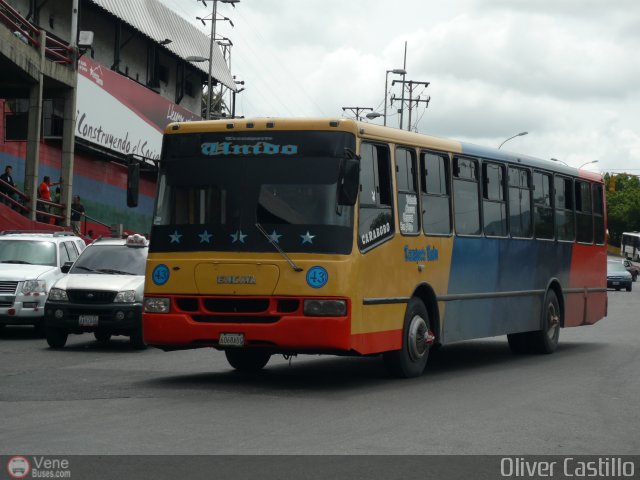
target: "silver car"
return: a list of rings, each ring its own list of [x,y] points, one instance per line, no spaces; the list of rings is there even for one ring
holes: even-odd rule
[[[125,239],[109,239],[99,240],[88,246],[72,266],[68,265],[63,269],[69,273],[56,282],[50,292],[45,307],[45,331],[47,342],[51,348],[64,348],[69,333],[93,332],[97,341],[108,342],[112,335],[125,335],[130,337],[131,344],[136,348],[144,348],[145,344],[142,334],[142,302],[143,298],[146,260],[148,252],[148,241],[140,235],[132,235]]]

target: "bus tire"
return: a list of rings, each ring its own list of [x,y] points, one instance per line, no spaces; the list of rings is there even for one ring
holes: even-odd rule
[[[383,353],[384,361],[390,373],[396,378],[411,378],[421,376],[426,366],[430,348],[434,339],[427,310],[423,302],[419,298],[413,297],[409,302],[406,309],[402,336],[402,349]]]
[[[542,312],[542,326],[541,330],[528,333],[528,339],[529,347],[532,353],[547,354],[553,353],[556,349],[558,344],[562,313],[560,309],[556,293],[552,290],[548,290],[545,296]]]
[[[270,360],[271,354],[265,350],[257,349],[227,349],[225,353],[228,363],[235,369],[242,372],[254,373],[261,370],[268,362]]]

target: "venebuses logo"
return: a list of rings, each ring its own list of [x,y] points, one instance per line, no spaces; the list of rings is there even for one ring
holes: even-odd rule
[[[29,473],[31,469],[30,463],[25,457],[21,456],[15,456],[10,458],[7,465],[7,470],[11,478],[21,479],[26,477]]]

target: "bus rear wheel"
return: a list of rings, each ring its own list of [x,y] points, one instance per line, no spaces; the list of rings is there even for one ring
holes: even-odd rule
[[[242,372],[256,372],[262,369],[268,362],[270,360],[271,354],[266,351],[257,349],[227,349],[225,353],[228,363],[235,369]]]
[[[554,352],[558,346],[561,321],[561,312],[556,293],[550,289],[546,294],[543,304],[542,317],[541,322],[542,328],[536,331],[521,333],[507,335],[510,348],[515,353],[530,353],[549,354]]]
[[[420,376],[426,367],[430,348],[433,343],[434,339],[427,310],[423,302],[419,299],[414,297],[408,303],[405,315],[402,340],[402,349],[384,353],[383,358],[388,369],[393,376],[400,378],[410,378]]]

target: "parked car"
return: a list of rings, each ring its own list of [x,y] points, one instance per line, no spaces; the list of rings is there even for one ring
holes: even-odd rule
[[[617,290],[624,288],[628,291],[632,291],[632,276],[625,267],[621,261],[607,261],[607,288],[613,288]]]
[[[45,331],[48,344],[53,348],[63,348],[70,333],[79,334],[92,331],[99,342],[108,342],[113,335],[129,335],[131,344],[136,348],[140,349],[145,347],[142,331],[142,304],[144,289],[145,267],[148,250],[148,242],[143,236],[135,234],[126,239],[101,239],[89,245],[71,267],[67,269],[69,274],[58,280],[50,292],[45,308]]]
[[[623,260],[623,264],[626,269],[629,273],[631,273],[633,283],[634,282],[636,282],[637,278],[640,273],[640,267],[636,265],[629,260],[624,259],[626,260]]]
[[[33,325],[43,333],[44,306],[51,287],[60,278],[64,276],[61,268],[64,264],[74,262],[86,246],[83,240],[70,232],[13,232],[0,232],[0,328],[6,325]]]

